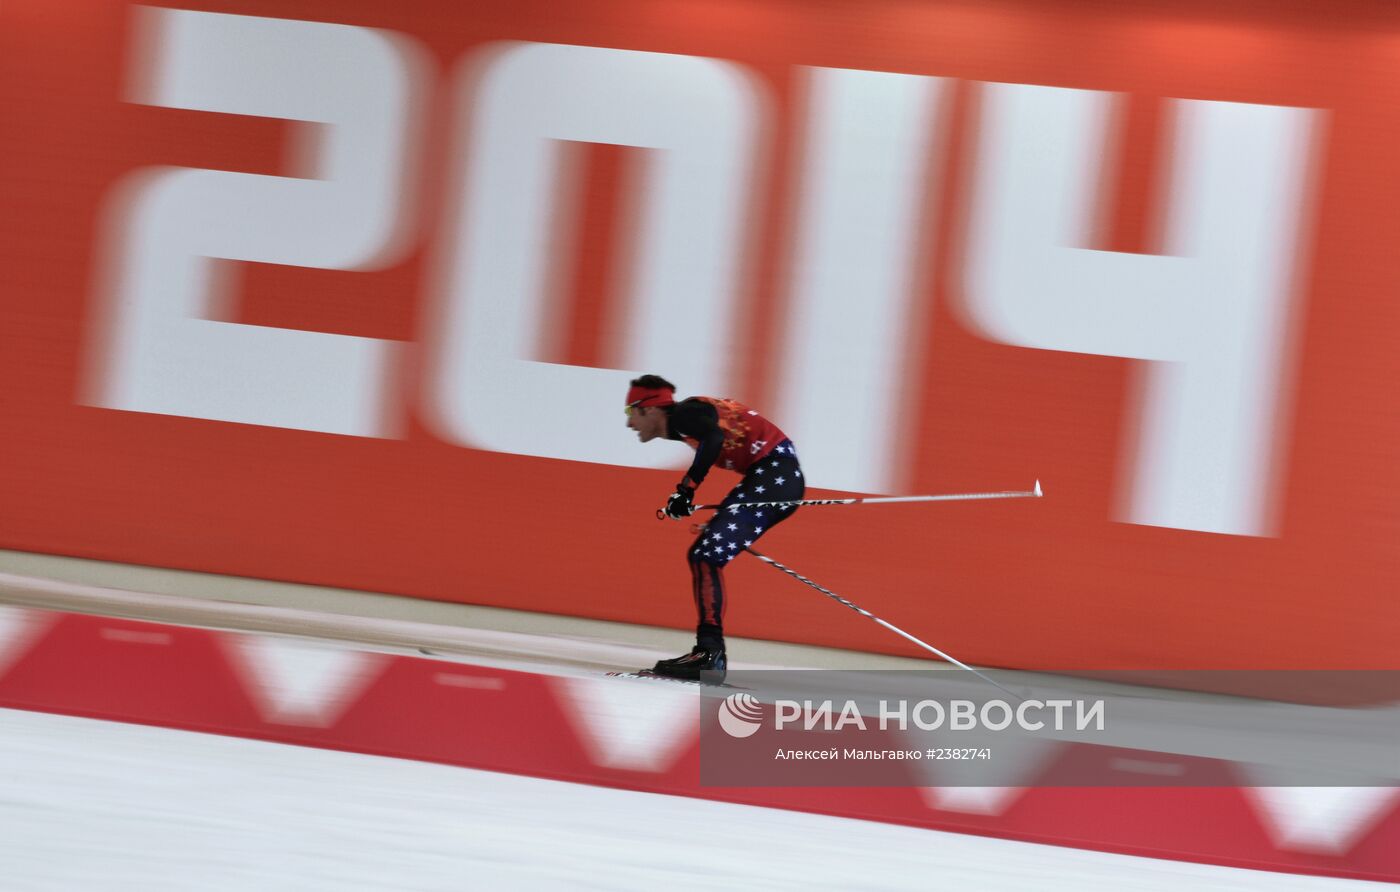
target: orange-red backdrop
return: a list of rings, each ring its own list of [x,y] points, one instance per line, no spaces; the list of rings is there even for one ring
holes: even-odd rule
[[[817,65],[1125,92],[1131,99],[1129,150],[1106,247],[1140,250],[1156,202],[1151,183],[1154,108],[1169,96],[1308,107],[1327,110],[1298,339],[1299,369],[1279,479],[1279,536],[1226,536],[1113,522],[1128,361],[1030,350],[987,342],[952,313],[969,158],[958,148],[944,162],[947,187],[927,209],[937,274],[922,289],[936,346],[924,355],[922,404],[889,407],[890,432],[920,442],[913,492],[1016,488],[1042,477],[1050,497],[1040,501],[808,510],[765,540],[773,556],[967,661],[1042,668],[1139,667],[1391,666],[1400,652],[1400,599],[1396,599],[1400,423],[1394,384],[1400,376],[1400,189],[1393,168],[1400,145],[1400,23],[1384,4],[1235,3],[857,2],[542,0],[388,3],[377,0],[190,0],[183,8],[366,25],[406,33],[434,53],[433,112],[412,254],[384,272],[343,272],[251,265],[243,272],[238,321],[414,341],[419,332],[426,248],[441,220],[446,75],[464,52],[499,39],[582,44],[717,57],[745,64],[778,98],[770,123],[779,173],[798,161],[795,66]],[[0,12],[0,106],[4,106],[0,278],[0,546],[654,624],[690,624],[682,534],[652,519],[675,474],[497,454],[445,444],[414,416],[404,439],[362,439],[84,407],[77,402],[78,371],[95,288],[99,209],[117,178],[150,164],[278,173],[288,126],[273,120],[148,107],[121,101],[133,50],[132,6],[104,0],[10,0]],[[898,639],[769,569],[741,559],[732,569],[730,633],[901,653],[915,652]],[[790,177],[768,178],[745,303],[759,345],[778,339]],[[562,361],[592,364],[602,278],[583,264],[573,290],[575,327]],[[775,392],[774,369],[746,360],[735,395],[762,408]],[[618,158],[597,152],[589,209],[605,222]],[[964,84],[954,103],[954,131],[965,129],[974,108]],[[404,375],[405,403],[419,413],[421,379]],[[598,418],[627,436],[618,413]]]

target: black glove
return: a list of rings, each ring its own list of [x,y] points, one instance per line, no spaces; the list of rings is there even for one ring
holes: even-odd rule
[[[695,492],[695,487],[683,480],[676,485],[676,490],[669,498],[664,511],[665,516],[674,519],[678,519],[689,516],[694,513],[693,497]]]

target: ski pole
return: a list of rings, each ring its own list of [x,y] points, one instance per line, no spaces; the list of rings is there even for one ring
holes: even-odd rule
[[[954,665],[970,672],[1012,697],[1018,702],[1024,702],[1024,698],[1012,692],[986,675],[904,631],[795,571],[749,547],[745,547],[744,550],[766,563],[824,594],[838,602]]]
[[[876,504],[977,500],[1043,497],[1043,491],[1038,479],[1032,491],[1009,491],[974,493],[880,497],[760,502],[744,502],[745,507],[778,507],[838,505]],[[696,505],[694,510],[715,510],[721,508],[719,504]]]

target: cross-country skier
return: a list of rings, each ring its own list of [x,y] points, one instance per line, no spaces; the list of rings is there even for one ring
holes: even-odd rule
[[[685,441],[695,449],[695,459],[662,510],[666,516],[676,520],[693,514],[694,493],[714,465],[743,475],[741,481],[725,496],[713,518],[686,551],[698,619],[696,647],[687,655],[657,662],[653,672],[670,677],[697,680],[701,671],[726,671],[723,619],[727,598],[723,570],[730,560],[795,511],[797,507],[752,507],[752,503],[801,500],[806,488],[793,444],[777,426],[749,407],[735,400],[698,396],[675,402],[675,385],[656,375],[645,375],[632,381],[626,399],[627,424],[644,443],[659,437]]]

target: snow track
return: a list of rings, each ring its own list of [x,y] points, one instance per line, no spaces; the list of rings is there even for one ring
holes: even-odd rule
[[[1263,872],[1101,853],[727,803],[579,785],[433,764],[45,714],[0,709],[0,857],[4,888],[13,892],[112,890],[232,892],[236,890],[350,890],[577,889],[624,890],[688,889],[958,889],[970,892],[1066,892],[1104,888],[1122,892],[1352,890],[1383,888],[1382,884]]]

